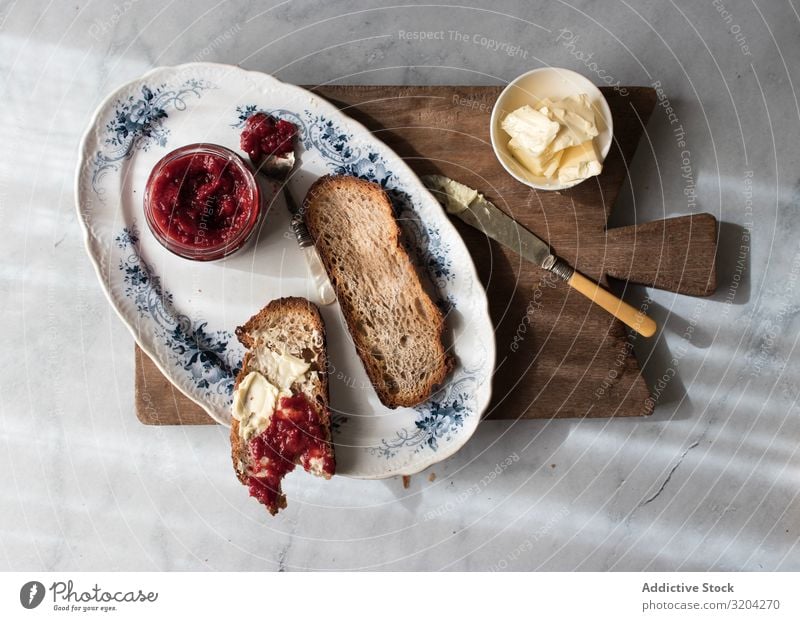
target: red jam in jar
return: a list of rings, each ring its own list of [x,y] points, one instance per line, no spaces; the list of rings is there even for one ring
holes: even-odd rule
[[[332,448],[326,437],[325,430],[315,409],[304,395],[298,394],[281,398],[280,404],[273,414],[267,429],[250,441],[251,462],[256,465],[249,478],[250,495],[266,506],[272,512],[277,510],[281,491],[281,482],[284,476],[293,470],[298,459],[305,470],[309,471],[315,462],[315,471],[328,478],[335,473],[335,462]]]
[[[229,255],[243,246],[255,228],[260,215],[260,193],[252,172],[238,154],[221,146],[208,144],[193,144],[175,150],[168,154],[154,166],[147,183],[144,202],[146,220],[155,237],[169,250],[187,259],[200,260],[214,260]]]
[[[240,137],[240,147],[249,155],[253,162],[259,162],[264,158],[271,156],[278,158],[284,157],[293,151],[293,142],[297,132],[296,126],[290,122],[283,120],[278,120],[264,113],[255,113],[247,119]]]

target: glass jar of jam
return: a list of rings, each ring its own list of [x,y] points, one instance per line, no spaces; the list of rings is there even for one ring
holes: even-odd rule
[[[216,260],[232,254],[246,243],[255,229],[261,215],[261,201],[259,188],[252,172],[242,158],[233,151],[218,145],[197,143],[179,148],[164,156],[154,167],[148,179],[144,197],[145,218],[150,229],[158,241],[170,251],[184,258],[201,261]]]

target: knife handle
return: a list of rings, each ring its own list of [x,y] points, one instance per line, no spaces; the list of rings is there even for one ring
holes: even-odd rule
[[[608,291],[575,270],[567,282],[570,286],[646,338],[655,334],[657,326],[653,320],[639,310],[621,300]]]
[[[308,270],[317,290],[320,301],[324,305],[329,305],[336,301],[336,297],[326,271],[316,250],[315,246],[309,245],[302,249]]]

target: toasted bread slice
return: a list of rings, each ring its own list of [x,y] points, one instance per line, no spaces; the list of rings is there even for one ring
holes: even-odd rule
[[[237,477],[273,515],[286,506],[286,499],[280,486],[281,478],[298,464],[314,475],[330,478],[336,469],[330,433],[330,413],[328,407],[328,365],[325,344],[325,328],[317,307],[303,298],[289,297],[272,301],[244,325],[236,329],[236,336],[248,350],[243,358],[242,368],[235,381],[234,414],[231,427],[232,460]],[[265,394],[269,394],[274,404],[272,414],[261,398]],[[253,388],[243,389],[257,383],[268,390],[256,395]]]
[[[400,241],[400,230],[394,217],[389,199],[380,186],[354,177],[344,176],[325,176],[313,184],[304,201],[303,211],[306,224],[330,279],[358,353],[381,402],[388,407],[413,406],[425,401],[453,367],[453,358],[446,353],[442,340],[444,323],[442,315],[423,288],[417,273]]]

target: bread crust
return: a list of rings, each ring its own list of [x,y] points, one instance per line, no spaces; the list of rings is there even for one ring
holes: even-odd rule
[[[234,381],[234,391],[250,371],[253,355],[251,350],[256,344],[251,334],[272,319],[282,316],[304,316],[314,330],[320,334],[322,343],[316,362],[316,369],[319,380],[319,388],[315,393],[313,404],[326,433],[326,440],[331,448],[331,455],[334,459],[330,430],[329,389],[328,376],[327,341],[324,323],[317,307],[305,298],[295,297],[287,297],[274,300],[269,303],[243,325],[236,328],[235,333],[238,339],[248,350],[244,355],[241,369]],[[239,421],[232,417],[230,433],[232,463],[238,479],[245,486],[249,486],[249,477],[247,471],[250,456],[248,444],[239,436]],[[272,516],[287,506],[285,495],[281,493],[278,499],[278,507],[274,510],[267,506]]]
[[[454,366],[454,358],[446,352],[443,342],[445,325],[443,316],[422,286],[418,274],[401,242],[401,231],[395,218],[390,200],[385,191],[377,184],[351,176],[326,175],[317,180],[310,188],[303,202],[303,213],[304,219],[338,299],[349,331],[354,341],[358,355],[381,402],[389,408],[412,407],[428,399],[436,387],[441,384]],[[436,352],[437,365],[422,382],[398,391],[391,390],[392,385],[397,386],[397,378],[386,378],[377,358],[372,353],[372,345],[358,328],[356,314],[345,296],[341,295],[342,289],[340,279],[353,276],[342,274],[336,264],[333,249],[321,241],[324,226],[320,222],[322,198],[338,192],[369,194],[371,203],[384,219],[389,232],[386,236],[387,251],[393,255],[401,262],[405,273],[403,282],[413,289],[413,293],[424,307],[423,312],[435,324],[429,337]],[[398,326],[382,326],[386,329],[394,329]]]

